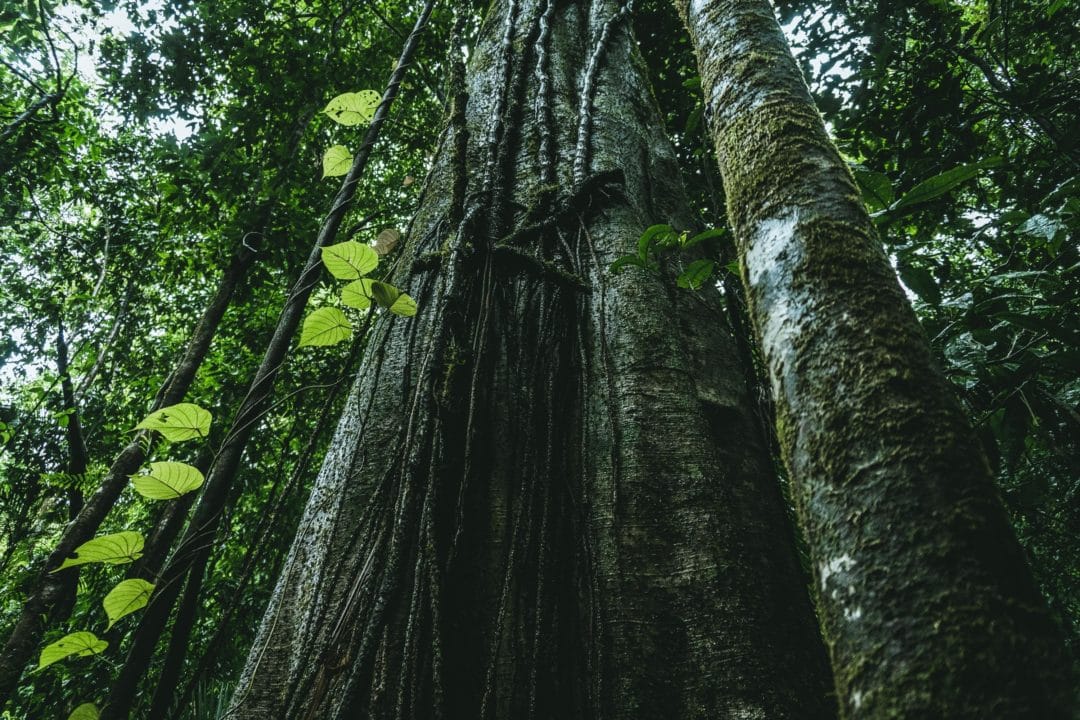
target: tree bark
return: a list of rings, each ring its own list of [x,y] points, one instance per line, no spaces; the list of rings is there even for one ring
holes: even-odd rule
[[[1069,665],[1062,640],[1035,585],[1000,502],[982,449],[932,356],[846,168],[830,140],[768,3],[761,0],[682,0],[677,3],[696,47],[712,130],[756,329],[766,360],[777,410],[778,432],[795,491],[798,516],[809,545],[819,611],[831,655],[842,716],[852,718],[1069,718]]]
[[[689,215],[677,168],[620,5],[610,2],[495,1],[471,58],[467,86],[456,86],[448,137],[435,161],[395,281],[420,302],[420,315],[378,324],[232,703],[229,718],[242,718],[825,718],[833,716],[825,661],[780,499],[728,330],[719,324],[720,298],[712,291],[695,298],[650,275],[610,275],[608,268],[650,224],[667,221],[686,228]]]

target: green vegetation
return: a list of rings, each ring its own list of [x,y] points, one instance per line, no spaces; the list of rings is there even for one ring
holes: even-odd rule
[[[873,704],[886,641],[843,635],[854,612],[885,629],[923,609],[918,591],[895,594],[895,616],[847,601],[861,570],[843,544],[864,542],[893,571],[942,562],[941,575],[960,576],[965,558],[1008,555],[1012,530],[1040,595],[1016,612],[1049,613],[1052,640],[1073,656],[1048,673],[1075,678],[1080,631],[1080,215],[1080,4],[1060,1],[776,2],[775,10],[837,152],[840,192],[813,174],[831,149],[812,107],[773,103],[748,114],[708,99],[745,97],[787,50],[762,44],[719,70],[698,59],[676,2],[501,0],[488,4],[347,0],[30,1],[0,6],[0,640],[0,718],[205,718],[281,706],[283,717],[350,717],[354,706],[402,717],[560,716],[713,717],[749,712],[756,692],[767,715],[804,704],[808,716],[916,717],[906,704]],[[792,186],[803,199],[842,198],[805,225],[812,262],[753,243],[793,229],[768,212]],[[850,489],[885,458],[925,480],[939,506],[917,516],[896,486],[868,481],[865,506]],[[972,547],[946,538],[926,557],[906,551],[938,509],[945,522],[986,533]],[[924,589],[951,624],[980,627],[985,597],[941,599],[931,573]],[[977,491],[937,492],[934,478],[984,463],[995,481]],[[995,668],[1000,657],[975,658],[965,635],[948,637],[942,678],[968,661]],[[816,282],[876,288],[863,305],[829,304]],[[753,594],[795,578],[796,593],[761,610]],[[262,654],[280,699],[248,682]],[[788,662],[801,666],[789,689],[763,688]],[[939,442],[949,467],[924,462],[929,441]],[[801,589],[817,593],[822,638]],[[273,654],[293,642],[300,671]],[[764,626],[791,637],[746,639]],[[774,577],[742,592],[764,566]],[[743,665],[731,675],[721,645]],[[897,370],[896,356],[928,372]],[[850,402],[858,428],[837,413]]]

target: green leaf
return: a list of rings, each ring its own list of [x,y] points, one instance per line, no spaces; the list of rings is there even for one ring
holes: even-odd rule
[[[362,90],[364,91],[344,93],[332,99],[322,112],[326,114],[336,122],[345,126],[353,126],[370,122],[381,100],[380,94],[372,90]]]
[[[651,226],[645,230],[638,240],[638,255],[642,261],[648,260],[648,252],[651,245],[655,242],[661,242],[665,239],[677,234],[670,225],[660,224]]]
[[[371,304],[373,297],[372,286],[375,281],[367,278],[363,278],[354,281],[343,287],[340,295],[342,303],[349,307],[360,309],[367,309]]]
[[[99,711],[93,703],[84,703],[74,709],[72,713],[69,715],[68,720],[99,720]]]
[[[683,273],[681,273],[677,279],[677,285],[682,288],[697,290],[712,276],[715,268],[715,264],[712,260],[700,259],[691,263]]]
[[[127,579],[118,584],[103,598],[103,606],[109,621],[107,630],[111,628],[118,620],[146,606],[155,585],[141,579]]]
[[[348,319],[341,310],[331,307],[323,307],[314,311],[305,319],[300,340],[299,347],[310,346],[327,346],[336,344],[350,337],[352,329]]]
[[[682,248],[687,249],[708,240],[721,237],[726,234],[726,229],[722,228],[717,228],[704,231],[682,241]]]
[[[899,273],[905,285],[915,293],[925,302],[935,305],[940,304],[942,298],[940,290],[931,273],[928,269],[900,263],[898,267]]]
[[[391,308],[397,300],[401,293],[397,288],[389,284],[377,281],[373,281],[371,288],[372,294],[377,303],[384,308]]]
[[[635,266],[644,269],[648,269],[648,263],[636,255],[626,255],[619,258],[610,265],[610,272],[617,274],[629,266]]]
[[[888,177],[881,173],[869,170],[860,165],[856,165],[852,168],[855,181],[859,188],[864,202],[872,212],[888,207],[894,200],[894,193],[892,184]]]
[[[377,267],[379,260],[379,254],[370,246],[351,240],[344,242],[322,248],[321,255],[324,264],[332,275],[337,279],[346,280],[356,279],[372,271]]]
[[[958,166],[919,183],[889,207],[889,212],[893,213],[906,208],[935,199],[949,192],[961,184],[976,176],[981,169],[998,166],[1003,162],[1001,157],[993,157],[982,161]]]
[[[154,430],[160,433],[171,442],[179,442],[208,435],[212,419],[212,414],[197,405],[189,403],[181,403],[154,411],[137,425],[135,429],[143,429]]]
[[[38,670],[42,669],[54,663],[73,655],[81,657],[98,654],[105,650],[108,646],[108,642],[97,638],[92,632],[82,631],[72,633],[45,647],[40,654]]]
[[[155,462],[150,464],[149,471],[132,476],[132,483],[136,491],[144,497],[153,500],[173,500],[200,487],[204,481],[204,476],[198,469],[188,464],[176,462]]]
[[[52,572],[89,563],[98,562],[109,564],[122,564],[131,562],[141,557],[144,544],[144,538],[140,533],[132,531],[124,531],[95,538],[77,547],[69,558],[65,559],[62,565]]]
[[[418,310],[416,302],[407,294],[401,293],[394,302],[390,305],[389,309],[391,312],[400,316],[409,317],[415,316]]]
[[[353,160],[352,156],[348,149],[341,145],[334,145],[325,152],[323,158],[323,178],[341,176],[347,174],[351,168]]]

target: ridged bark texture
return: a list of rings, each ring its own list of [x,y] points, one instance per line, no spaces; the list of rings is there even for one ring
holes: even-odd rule
[[[234,698],[229,718],[590,718],[826,718],[832,714],[825,661],[779,494],[715,294],[689,294],[646,274],[610,275],[607,267],[653,222],[688,226],[687,209],[674,154],[664,134],[624,14],[615,2],[556,3],[495,1],[471,58],[467,84],[454,90],[455,108],[405,247],[397,283],[420,302],[415,319],[387,318],[378,324]],[[583,157],[577,128],[586,126]]]
[[[752,315],[766,360],[778,414],[778,432],[795,491],[798,517],[810,547],[819,612],[831,654],[842,716],[851,718],[1070,718],[1069,666],[1060,636],[1034,583],[1002,507],[981,448],[943,375],[939,372],[847,170],[829,138],[770,7],[764,0],[677,1],[695,44],[731,220],[740,249]]]

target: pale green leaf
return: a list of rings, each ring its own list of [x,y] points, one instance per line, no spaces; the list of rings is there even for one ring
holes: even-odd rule
[[[367,278],[356,280],[343,287],[341,291],[341,302],[347,306],[359,309],[367,309],[371,304],[373,297],[372,286],[375,281]]]
[[[377,267],[379,260],[379,254],[371,247],[352,240],[322,248],[321,255],[324,264],[332,275],[337,279],[346,280],[356,279],[372,271]]]
[[[198,469],[188,464],[176,462],[156,462],[150,464],[148,471],[132,476],[132,485],[142,496],[152,500],[173,500],[198,488],[204,483],[204,476]]]
[[[136,426],[136,429],[145,429],[154,430],[160,433],[168,440],[172,442],[177,442],[208,435],[212,419],[212,414],[197,405],[189,403],[182,403],[160,409],[152,413]]]
[[[99,711],[93,703],[84,703],[74,709],[72,713],[69,715],[68,720],[99,720]]]
[[[97,638],[92,632],[81,631],[72,633],[45,647],[40,654],[38,669],[42,669],[54,663],[73,655],[79,657],[99,654],[108,647],[108,642]]]
[[[336,308],[324,307],[313,311],[305,320],[301,334],[299,347],[310,346],[327,346],[341,342],[351,336],[351,325],[342,311]]]
[[[140,533],[132,531],[124,531],[95,538],[77,547],[69,558],[58,568],[54,572],[70,567],[97,562],[112,564],[122,564],[130,562],[141,557],[144,544],[144,538]]]
[[[323,158],[323,178],[341,176],[348,173],[352,165],[353,159],[351,154],[347,148],[341,145],[334,145],[325,152]]]
[[[109,621],[107,631],[120,619],[146,606],[154,588],[153,584],[141,579],[129,579],[121,582],[112,589],[103,599],[103,606]]]
[[[409,317],[415,316],[418,310],[416,302],[407,294],[401,293],[389,308],[392,313],[402,316]]]
[[[371,121],[381,100],[380,94],[372,90],[362,90],[364,91],[344,93],[332,99],[323,111],[337,123],[347,126],[353,126]]]

